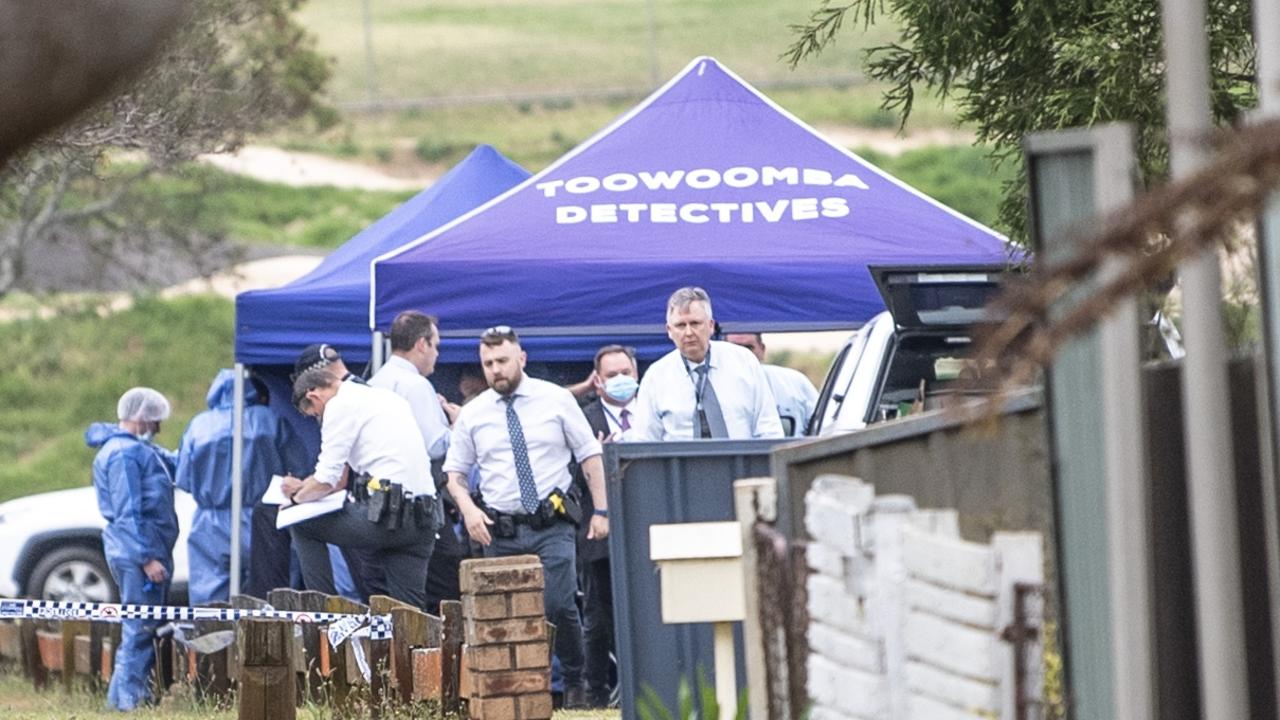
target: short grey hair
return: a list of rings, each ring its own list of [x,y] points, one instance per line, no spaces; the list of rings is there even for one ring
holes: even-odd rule
[[[332,387],[341,381],[330,370],[324,367],[307,369],[294,380],[292,391],[292,399],[294,407],[300,410],[308,392],[314,389]]]
[[[713,317],[711,301],[708,294],[703,288],[695,286],[686,286],[675,291],[670,297],[667,304],[667,314],[670,315],[673,311],[687,308],[694,302],[701,302],[705,304],[708,317]]]

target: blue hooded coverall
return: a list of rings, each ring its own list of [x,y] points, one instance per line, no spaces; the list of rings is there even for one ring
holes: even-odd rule
[[[207,394],[208,410],[197,415],[186,428],[179,450],[176,483],[178,487],[192,494],[197,505],[188,540],[189,568],[189,597],[191,605],[229,600],[232,448],[234,397],[234,371],[223,368],[214,379]],[[303,444],[295,441],[287,423],[261,401],[254,385],[246,382],[243,427],[241,539],[241,588],[247,578],[253,507],[261,498],[273,475],[289,472],[304,476]]]
[[[142,567],[151,560],[159,560],[170,578],[173,572],[172,550],[180,530],[174,508],[173,490],[176,455],[112,424],[96,422],[87,429],[85,437],[88,447],[100,448],[93,464],[93,481],[100,511],[108,523],[102,534],[105,557],[124,604],[164,605],[170,582],[153,583],[145,577]],[[108,692],[108,705],[114,709],[129,710],[151,699],[149,674],[155,659],[152,637],[159,620],[123,620],[120,645],[117,649]]]

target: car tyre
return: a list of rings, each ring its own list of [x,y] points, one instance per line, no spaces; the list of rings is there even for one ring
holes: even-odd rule
[[[26,596],[39,599],[80,602],[117,602],[118,592],[103,554],[96,549],[83,546],[71,546],[56,549],[44,556],[33,569],[26,584]]]

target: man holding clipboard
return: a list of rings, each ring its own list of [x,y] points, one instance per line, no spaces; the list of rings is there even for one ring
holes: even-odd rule
[[[336,594],[326,543],[363,550],[377,550],[385,565],[389,595],[421,609],[425,604],[425,580],[440,512],[426,452],[408,403],[390,391],[340,380],[324,368],[303,371],[293,385],[293,402],[300,412],[321,421],[321,450],[314,475],[304,479],[286,478],[280,487],[289,503],[280,508],[283,517],[291,504],[333,503],[333,510],[290,526],[307,589]],[[350,489],[352,498],[339,505],[331,495]]]

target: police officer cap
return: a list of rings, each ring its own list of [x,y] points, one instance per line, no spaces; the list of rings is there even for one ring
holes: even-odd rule
[[[336,361],[341,360],[341,356],[335,347],[324,343],[318,343],[307,346],[301,353],[296,362],[292,379],[295,379],[308,370],[325,367]]]
[[[117,407],[118,419],[124,421],[157,422],[165,420],[170,416],[170,405],[166,397],[156,390],[146,387],[135,387],[126,391],[119,399]]]

